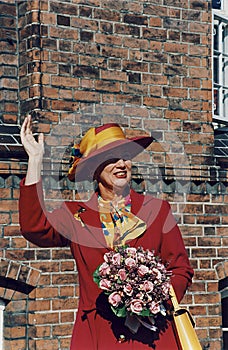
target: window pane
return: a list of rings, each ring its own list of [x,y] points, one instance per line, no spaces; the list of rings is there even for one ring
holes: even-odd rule
[[[228,59],[225,55],[225,57],[223,57],[223,84],[226,88],[228,85]]]
[[[221,0],[212,0],[212,8],[215,9],[221,9]]]
[[[214,25],[214,50],[218,50],[219,46],[218,48],[218,25]]]
[[[214,57],[213,63],[214,65],[213,70],[214,78],[213,76],[214,82],[214,83],[218,84],[219,82],[219,61],[217,55],[216,57]]]
[[[222,35],[223,51],[224,53],[228,53],[228,25],[226,24],[223,25]]]
[[[219,115],[219,93],[218,89],[214,89],[214,113],[215,115]]]
[[[226,24],[224,24],[223,31],[223,51],[224,55],[223,60],[223,73],[224,71],[223,78],[223,83],[225,87],[228,87],[228,25]]]
[[[223,96],[224,102],[223,100],[224,106],[224,115],[227,119],[228,117],[228,89],[225,89],[223,92]]]
[[[221,17],[216,13],[214,16],[214,33],[213,40],[214,38],[213,51],[213,71],[214,107],[214,117],[216,121],[218,120],[223,122],[228,123],[228,21],[225,17]]]

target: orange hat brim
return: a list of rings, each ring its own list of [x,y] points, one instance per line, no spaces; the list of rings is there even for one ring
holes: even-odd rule
[[[132,138],[128,138],[112,142],[105,146],[92,152],[86,157],[82,158],[78,161],[73,164],[68,174],[69,181],[86,181],[84,180],[92,181],[96,170],[102,163],[110,159],[119,158],[128,159],[132,159],[150,145],[154,141],[153,137],[147,136],[141,136],[143,137]]]

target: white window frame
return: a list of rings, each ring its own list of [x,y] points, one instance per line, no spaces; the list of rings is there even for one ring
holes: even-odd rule
[[[219,123],[228,124],[228,8],[224,4],[224,2],[222,2],[221,10],[213,10],[213,47],[212,45],[213,57],[212,56],[213,65],[212,67],[213,73],[213,121]],[[215,43],[214,38],[215,33],[217,36],[217,46],[215,50],[214,43]],[[216,73],[217,81],[214,81],[215,75]],[[217,74],[214,70],[215,66],[217,69]],[[217,90],[217,96],[215,99],[216,93]],[[216,59],[217,61],[217,66],[216,63]]]

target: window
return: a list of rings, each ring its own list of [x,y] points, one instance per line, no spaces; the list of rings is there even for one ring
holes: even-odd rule
[[[228,17],[218,16],[220,15],[214,14],[213,52],[213,113],[214,121],[225,124],[228,124]]]
[[[215,9],[219,9],[219,11],[222,7],[222,0],[212,0],[212,8]]]

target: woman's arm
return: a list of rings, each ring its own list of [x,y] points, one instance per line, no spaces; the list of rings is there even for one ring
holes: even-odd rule
[[[166,219],[164,220],[163,229],[163,239],[161,249],[161,255],[164,260],[169,264],[168,269],[172,271],[172,275],[171,280],[173,286],[178,300],[180,302],[184,295],[186,291],[187,287],[191,285],[193,274],[193,269],[191,268],[188,256],[182,237],[180,230],[171,211],[170,206],[168,202],[163,202],[166,206],[165,215]]]
[[[21,233],[27,240],[41,247],[57,247],[69,245],[69,239],[67,239],[67,227],[71,233],[73,229],[71,221],[72,221],[70,212],[66,210],[62,207],[53,211],[51,214],[46,211],[43,195],[43,190],[41,181],[35,184],[29,185],[25,185],[24,180],[22,180],[20,186],[19,211],[19,218]]]
[[[32,123],[31,116],[27,116],[29,117],[26,117],[22,125],[20,134],[22,143],[29,157],[28,162],[27,175],[26,173],[25,185],[30,185],[36,183],[40,180],[41,174],[42,163],[44,151],[44,138],[42,132],[38,137],[38,143],[35,139],[32,133]]]
[[[31,242],[42,247],[65,246],[69,245],[69,240],[60,233],[60,227],[62,223],[70,222],[66,211],[59,209],[55,213],[51,214],[46,211],[45,204],[43,198],[43,192],[41,180],[41,172],[44,149],[44,139],[43,134],[40,134],[38,138],[38,143],[35,139],[32,133],[32,125],[31,116],[27,116],[24,121],[21,128],[21,141],[29,157],[26,178],[21,181],[20,187],[19,210],[19,218],[22,235]]]

